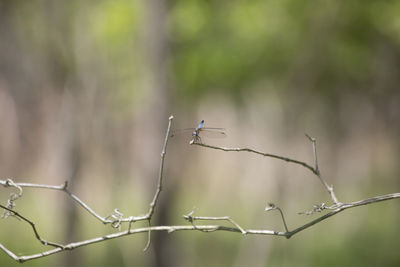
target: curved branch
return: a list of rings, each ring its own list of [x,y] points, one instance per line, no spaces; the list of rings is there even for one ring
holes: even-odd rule
[[[228,152],[245,152],[254,153],[262,156],[267,157],[273,158],[300,165],[308,169],[315,174],[317,174],[317,172],[313,167],[306,163],[302,161],[297,160],[286,157],[281,156],[274,154],[261,152],[253,149],[247,148],[237,148],[219,147],[197,142],[192,142],[193,140],[189,144],[213,149],[218,150],[220,150]]]

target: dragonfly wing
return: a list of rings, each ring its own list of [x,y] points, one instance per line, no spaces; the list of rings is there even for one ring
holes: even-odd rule
[[[209,138],[224,138],[227,136],[225,132],[225,129],[221,128],[204,128],[200,129],[199,135],[202,136]]]
[[[187,134],[191,133],[189,134],[193,133],[194,130],[195,132],[195,128],[184,128],[186,129],[181,129],[173,130],[172,129],[171,134],[170,136],[172,137],[178,134]]]

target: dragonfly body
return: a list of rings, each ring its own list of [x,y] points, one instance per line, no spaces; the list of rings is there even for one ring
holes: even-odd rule
[[[191,132],[193,141],[197,142],[201,142],[201,139],[200,134],[203,136],[213,138],[221,138],[226,137],[225,130],[222,128],[216,128],[204,127],[204,120],[202,120],[196,128],[189,128],[177,130],[173,131],[172,135],[171,136],[182,133]]]
[[[196,129],[195,127],[195,131],[192,132],[193,139],[194,138],[199,137],[199,134],[202,129],[204,125],[204,120],[202,120],[197,127]]]

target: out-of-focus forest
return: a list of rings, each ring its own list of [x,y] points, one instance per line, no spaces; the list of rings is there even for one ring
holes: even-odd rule
[[[22,182],[61,184],[67,180],[72,191],[104,217],[117,207],[125,216],[145,214],[156,187],[160,155],[169,115],[174,114],[173,129],[195,127],[203,118],[207,126],[227,128],[227,139],[202,138],[204,143],[233,147],[248,147],[313,163],[312,146],[303,133],[317,138],[320,168],[325,180],[333,185],[339,201],[348,202],[378,195],[400,191],[400,1],[352,1],[238,0],[226,1],[176,0],[52,1],[48,0],[16,1],[0,1],[0,178]],[[153,233],[149,251],[143,252],[147,235],[135,235],[100,243],[25,263],[29,266],[374,266],[400,266],[399,244],[400,202],[395,200],[348,210],[289,239],[266,236],[248,236],[227,232],[205,233],[197,232]],[[227,153],[189,145],[190,134],[172,137],[167,150],[164,186],[152,223],[156,225],[189,224],[181,218],[195,207],[197,216],[230,216],[243,227],[284,230],[278,213],[264,211],[266,204],[271,201],[283,209],[289,228],[295,228],[319,215],[297,215],[321,202],[330,203],[330,198],[317,178],[304,168],[251,154]],[[35,222],[44,239],[62,243],[77,241],[117,231],[97,221],[62,192],[26,189],[15,209]],[[14,218],[0,219],[0,242],[19,255],[32,254],[46,249],[35,238],[29,225]],[[19,265],[1,251],[0,266]],[[12,189],[0,188],[0,203],[6,203]]]

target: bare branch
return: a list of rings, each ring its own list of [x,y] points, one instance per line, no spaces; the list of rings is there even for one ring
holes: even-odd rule
[[[150,207],[148,213],[145,215],[146,219],[151,219],[152,216],[154,212],[155,207],[157,203],[158,198],[162,190],[163,171],[164,167],[164,162],[168,140],[170,136],[170,134],[171,124],[174,117],[170,115],[169,120],[169,122],[163,148],[161,153],[161,157],[158,180],[157,189],[153,198],[152,202],[150,203]]]
[[[390,194],[379,196],[374,197],[362,200],[349,203],[341,203],[337,205],[336,204],[331,207],[327,207],[330,208],[335,208],[334,210],[304,225],[299,227],[292,231],[291,231],[287,234],[287,238],[289,238],[295,234],[310,227],[311,226],[324,220],[334,215],[347,209],[370,204],[379,202],[393,199],[400,198],[400,193],[392,193],[394,194]]]
[[[166,231],[170,233],[177,231],[199,230],[204,232],[227,231],[239,233],[243,233],[240,228],[235,228],[218,225],[177,225],[173,226],[156,226],[132,229],[129,230],[111,234],[104,236],[68,244],[54,249],[31,255],[25,256],[17,256],[0,243],[0,249],[4,251],[8,255],[18,262],[22,262],[47,256],[67,250],[71,250],[79,247],[109,240],[132,234],[135,234],[152,231]],[[347,209],[393,199],[400,198],[400,193],[392,193],[394,194],[383,195],[349,203],[343,203],[333,211],[326,214],[306,224],[288,232],[283,232],[261,229],[247,229],[245,234],[262,235],[271,235],[280,236],[288,238],[344,210]],[[211,219],[208,217],[197,217],[200,219]],[[219,218],[217,217],[210,217],[212,218]]]
[[[202,225],[198,226],[186,225],[178,225],[174,226],[156,226],[141,228],[132,229],[128,231],[124,231],[90,239],[78,242],[70,243],[61,248],[61,247],[39,253],[31,255],[23,256],[17,256],[0,243],[0,248],[16,261],[23,262],[47,256],[67,250],[71,250],[80,247],[109,240],[122,237],[128,235],[142,233],[152,231],[166,231],[170,233],[177,231],[200,230],[206,232],[223,231],[227,231],[241,233],[240,229],[217,225]],[[267,230],[249,230],[246,234],[267,235],[272,235],[283,236],[286,234],[282,232],[278,232]]]
[[[279,211],[285,228],[286,232],[289,232],[286,222],[286,220],[285,219],[282,211],[279,207],[272,203],[269,203],[267,207],[266,206],[265,211],[277,210]]]
[[[194,142],[190,142],[191,145],[195,145],[213,149],[218,150],[226,151],[227,152],[246,152],[258,154],[262,156],[269,157],[277,159],[296,164],[300,165],[308,169],[315,174],[317,174],[315,169],[307,163],[297,160],[273,154],[261,152],[253,149],[247,148],[231,148],[214,146],[202,143]]]
[[[19,212],[14,211],[11,209],[0,204],[0,207],[7,211],[14,216],[15,216],[21,219],[31,225],[31,226],[36,238],[44,245],[48,245],[60,248],[63,248],[63,246],[59,244],[52,242],[47,241],[41,238],[36,228],[34,223],[30,220],[18,213]]]
[[[157,189],[153,198],[152,202],[150,203],[150,207],[147,213],[144,217],[148,220],[149,226],[150,228],[151,223],[151,219],[154,213],[155,207],[157,203],[160,194],[162,190],[163,173],[164,165],[164,161],[166,153],[167,144],[170,136],[170,132],[172,121],[174,117],[172,115],[169,117],[169,121],[167,130],[166,134],[163,148],[161,153],[161,157],[160,164],[158,181],[157,185]],[[151,240],[151,231],[149,231],[148,234],[148,240],[146,246],[144,247],[144,251],[145,251],[149,248]]]
[[[224,220],[228,221],[233,224],[236,228],[240,230],[240,232],[244,235],[246,234],[246,230],[245,230],[238,224],[229,216],[215,217],[196,216],[192,216],[194,212],[194,210],[188,214],[183,216],[183,217],[191,223],[192,223],[192,225],[196,227],[194,224],[194,221],[197,220]]]
[[[12,251],[8,250],[5,246],[0,243],[0,249],[4,251],[4,252],[15,260],[22,263],[23,262],[20,258],[19,256],[15,255]]]
[[[66,182],[61,185],[46,185],[42,184],[22,183],[18,183],[12,182],[11,178],[6,180],[0,180],[0,185],[2,185],[5,187],[17,186],[21,188],[37,188],[42,189],[57,190],[62,191],[65,193],[92,215],[99,220],[105,224],[114,223],[114,220],[106,219],[110,216],[104,217],[103,217],[98,214],[84,202],[71,192],[67,189],[67,187],[68,183]],[[140,220],[143,216],[138,216],[134,221]],[[126,219],[122,219],[121,221],[125,222],[130,220]]]
[[[308,139],[309,139],[312,144],[313,149],[314,161],[314,168],[317,174],[319,173],[319,169],[318,162],[316,146],[316,139],[311,137],[306,133],[307,134],[305,134]]]
[[[333,192],[333,187],[328,185],[324,179],[322,177],[319,169],[318,162],[317,152],[316,145],[316,138],[313,138],[311,137],[307,134],[305,134],[312,144],[314,158],[314,162],[315,168],[314,167],[315,172],[314,172],[326,189],[330,195],[333,202],[337,205],[341,204],[340,203],[335,195],[334,190]]]
[[[150,247],[151,241],[151,230],[148,231],[146,246],[145,244],[145,246],[143,250],[144,251],[148,251],[146,250]],[[151,227],[151,222],[149,218],[148,223],[149,227]]]
[[[335,204],[339,204],[340,203],[337,199],[334,193],[333,188],[326,183],[323,179],[318,168],[316,149],[315,143],[315,139],[310,137],[306,135],[312,142],[314,150],[314,154],[315,168],[306,163],[305,162],[286,157],[281,156],[273,154],[267,153],[262,152],[248,148],[231,148],[214,146],[198,142],[195,139],[190,142],[191,145],[196,145],[208,148],[230,152],[245,152],[254,153],[260,155],[277,159],[296,164],[300,165],[308,169],[319,178],[322,183],[327,190]]]

